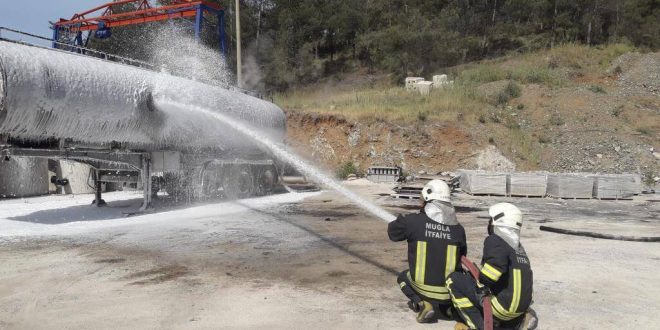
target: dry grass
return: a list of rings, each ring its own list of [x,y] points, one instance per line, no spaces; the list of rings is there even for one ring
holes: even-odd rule
[[[348,91],[315,91],[307,89],[299,90],[276,96],[275,102],[287,110],[337,114],[348,118],[367,122],[381,119],[390,121],[410,123],[416,121],[434,120],[447,121],[465,120],[475,122],[484,109],[483,101],[476,95],[474,89],[469,86],[456,84],[453,88],[434,90],[428,97],[406,91],[403,87],[391,87],[378,89],[372,88],[365,88]]]
[[[453,88],[436,90],[428,97],[408,92],[402,87],[389,85],[381,82],[372,87],[364,86],[348,90],[337,87],[325,88],[321,85],[300,88],[284,94],[275,95],[275,102],[286,110],[323,113],[341,115],[349,119],[371,122],[377,120],[383,120],[406,123],[418,121],[432,121],[461,122],[467,124],[474,124],[487,113],[489,106],[488,102],[476,94],[476,87],[485,83],[507,79],[523,84],[539,84],[554,88],[576,85],[572,78],[586,73],[603,72],[616,57],[633,49],[626,45],[618,44],[596,47],[568,44],[553,49],[525,54],[517,54],[494,60],[488,60],[459,66],[446,70],[457,81]]]

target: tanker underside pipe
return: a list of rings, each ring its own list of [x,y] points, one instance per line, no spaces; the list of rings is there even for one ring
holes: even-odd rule
[[[150,163],[150,158],[146,155],[142,155],[142,173],[141,173],[143,188],[143,203],[139,211],[144,211],[151,206],[152,198],[151,172]]]
[[[99,171],[98,169],[94,169],[93,174],[94,172],[94,182],[95,194],[95,198],[92,204],[98,206],[96,207],[100,207],[106,205],[106,203],[102,198],[102,186],[101,184]]]

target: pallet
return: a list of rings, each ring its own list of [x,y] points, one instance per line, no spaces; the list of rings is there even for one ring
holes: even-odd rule
[[[508,197],[512,197],[525,198],[544,198],[548,196],[532,195],[518,195],[510,194],[506,196]]]
[[[396,199],[406,199],[411,200],[420,199],[420,195],[419,194],[415,195],[411,194],[400,194],[394,193],[396,194],[390,194],[390,197]]]

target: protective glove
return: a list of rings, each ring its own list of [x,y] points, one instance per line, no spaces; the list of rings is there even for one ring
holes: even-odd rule
[[[481,285],[483,286],[479,286],[476,291],[476,295],[478,299],[480,305],[483,305],[482,300],[483,302],[483,298],[492,295],[492,293],[489,287],[485,286]]]

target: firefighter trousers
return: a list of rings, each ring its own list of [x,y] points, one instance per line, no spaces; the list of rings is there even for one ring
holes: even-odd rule
[[[476,282],[470,274],[462,272],[454,272],[447,278],[447,285],[454,307],[458,312],[458,316],[472,329],[483,329],[483,311],[478,293],[478,287]],[[493,320],[493,325],[495,329],[503,330],[508,329],[512,330],[517,328],[523,319],[524,315],[510,321],[504,321],[496,319]]]
[[[415,303],[419,303],[423,300],[431,303],[434,308],[436,312],[436,316],[440,319],[445,320],[452,320],[456,319],[452,316],[457,313],[453,310],[453,307],[450,301],[441,301],[434,299],[426,297],[416,291],[415,290],[410,282],[408,274],[410,270],[406,270],[398,274],[397,281],[402,291],[407,298],[411,301]]]

